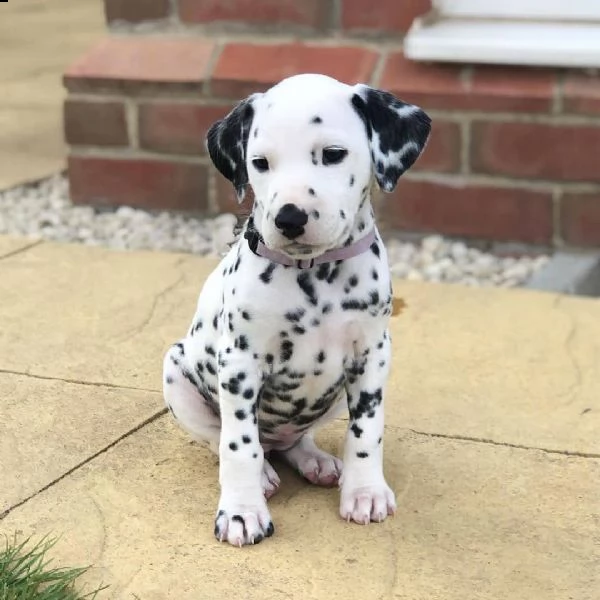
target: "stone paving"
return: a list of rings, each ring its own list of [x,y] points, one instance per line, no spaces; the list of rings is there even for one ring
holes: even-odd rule
[[[187,255],[115,251],[0,237],[0,534],[25,536],[62,535],[53,555],[61,565],[93,565],[86,582],[111,584],[103,598],[179,600],[234,597],[248,599],[393,599],[596,600],[600,593],[600,376],[600,304],[597,300],[521,290],[471,289],[459,286],[396,282],[395,293],[407,300],[408,310],[393,319],[394,361],[386,402],[385,471],[398,496],[399,513],[381,525],[359,526],[344,523],[337,515],[338,491],[313,487],[281,464],[282,488],[270,502],[277,535],[258,546],[241,550],[218,544],[211,533],[218,492],[216,458],[188,440],[164,413],[160,389],[162,352],[187,329],[199,288],[215,262]],[[340,419],[318,435],[328,450],[339,452],[345,425]]]

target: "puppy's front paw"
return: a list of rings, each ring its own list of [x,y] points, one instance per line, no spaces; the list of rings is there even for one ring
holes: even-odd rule
[[[340,514],[343,519],[361,524],[367,524],[371,521],[382,522],[389,515],[393,515],[396,509],[396,505],[394,493],[384,481],[380,484],[357,487],[342,486],[341,495]]]
[[[226,541],[233,545],[240,547],[261,542],[266,537],[270,537],[274,532],[274,527],[264,497],[254,503],[228,503],[221,500],[215,521],[214,535],[221,542]]]

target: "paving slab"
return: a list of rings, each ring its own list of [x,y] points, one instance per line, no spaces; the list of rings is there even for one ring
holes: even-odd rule
[[[119,252],[76,245],[46,243],[0,261],[0,317],[2,345],[11,352],[0,352],[0,369],[52,378],[99,383],[159,391],[161,387],[162,358],[168,346],[185,333],[194,310],[200,285],[217,262],[187,255],[145,252]]]
[[[0,372],[0,494],[0,514],[26,499],[162,411],[163,401],[159,393],[81,384],[68,383],[58,380],[46,380]]]
[[[397,281],[394,291],[408,302],[408,309],[392,320],[393,363],[386,404],[388,424],[436,434],[467,437],[575,453],[600,454],[600,380],[597,375],[600,362],[600,300],[523,290],[481,289]],[[166,347],[186,333],[202,283],[217,261],[186,255],[139,252],[116,252],[98,248],[44,243],[0,261],[0,342],[8,351],[0,352],[0,369],[42,376],[160,391],[161,360]]]
[[[18,0],[0,4],[0,38],[2,45],[0,56],[0,86],[2,90],[2,103],[0,107],[0,189],[44,177],[59,171],[65,167],[66,146],[63,140],[62,105],[65,94],[62,84],[62,75],[68,65],[85,51],[105,33],[103,3],[99,0]]]
[[[398,493],[398,515],[382,524],[363,526],[344,523],[337,514],[338,491],[314,487],[282,467],[282,490],[270,501],[276,535],[257,546],[240,549],[216,542],[211,531],[218,494],[216,459],[206,449],[189,442],[168,417],[161,417],[8,515],[0,524],[0,532],[39,536],[52,532],[62,536],[52,555],[62,564],[94,564],[86,583],[106,583],[112,586],[104,597],[117,599],[176,600],[242,597],[249,600],[280,599],[364,599],[457,600],[596,600],[600,589],[600,545],[597,494],[600,484],[600,460],[417,435],[388,425],[384,439],[388,480]],[[337,450],[345,425],[337,422],[319,436],[325,449]]]

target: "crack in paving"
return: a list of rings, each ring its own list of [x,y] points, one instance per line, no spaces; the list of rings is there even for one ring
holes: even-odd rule
[[[13,511],[22,506],[34,498],[51,488],[64,479],[68,477],[98,457],[107,452],[121,442],[163,416],[167,413],[167,409],[165,408],[146,419],[110,443],[77,464],[32,494],[1,512],[0,513],[0,522],[6,518]]]
[[[37,240],[27,245],[16,249],[5,254],[0,255],[0,261],[13,257],[17,255],[25,252],[32,248],[44,243],[44,240]]]
[[[64,383],[96,387],[101,387],[113,389],[119,389],[144,392],[157,393],[161,393],[161,389],[156,389],[131,386],[120,384],[115,384],[107,382],[97,382],[48,376],[13,370],[0,368],[0,374],[16,375],[39,380],[60,382]]]
[[[570,324],[570,328],[563,344],[564,350],[572,366],[575,373],[575,380],[563,395],[568,399],[566,403],[568,405],[574,401],[576,392],[581,388],[583,377],[582,370],[573,352],[572,344],[578,332],[578,324],[575,319],[562,305],[565,296],[560,295],[556,297],[553,307],[558,310],[568,318]]]
[[[574,457],[589,459],[600,459],[600,453],[575,451],[569,450],[561,450],[507,442],[502,442],[488,438],[481,438],[457,434],[450,434],[436,433],[421,431],[410,428],[395,427],[391,426],[393,428],[400,431],[409,431],[417,435],[430,437],[469,442],[517,449],[539,451],[549,454],[553,454]]]

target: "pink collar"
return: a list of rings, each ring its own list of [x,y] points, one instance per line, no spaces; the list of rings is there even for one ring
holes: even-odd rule
[[[257,255],[266,258],[271,261],[282,265],[294,267],[302,270],[311,268],[317,265],[351,258],[359,255],[367,251],[376,239],[375,228],[366,236],[355,242],[347,246],[330,250],[315,258],[295,260],[280,252],[269,249],[261,242],[257,232],[253,235],[247,231],[244,237],[248,240],[249,248]]]

